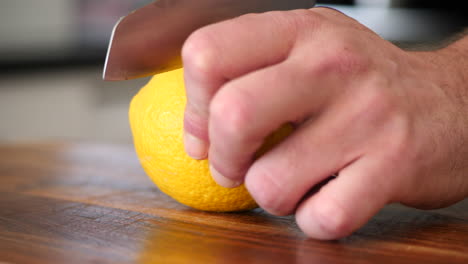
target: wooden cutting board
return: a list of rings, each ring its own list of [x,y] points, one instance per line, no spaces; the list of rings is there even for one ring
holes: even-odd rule
[[[295,224],[293,217],[274,217],[259,209],[244,213],[210,213],[197,211],[179,204],[159,191],[147,177],[141,168],[131,146],[76,143],[36,143],[32,144],[0,144],[0,263],[412,263],[468,263],[468,200],[448,208],[434,211],[422,211],[395,205],[386,207],[364,227],[348,238],[336,241],[318,241],[305,237]]]

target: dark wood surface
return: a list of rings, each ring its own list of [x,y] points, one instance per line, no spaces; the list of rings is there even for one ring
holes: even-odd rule
[[[324,242],[306,238],[296,226],[293,217],[277,217],[271,216],[258,209],[244,213],[210,213],[197,211],[179,204],[158,191],[142,170],[131,146],[74,143],[42,143],[38,144],[0,144],[0,263],[342,263],[468,263],[468,200],[448,208],[434,211],[422,211],[394,205],[386,207],[363,228],[350,237],[337,241]]]

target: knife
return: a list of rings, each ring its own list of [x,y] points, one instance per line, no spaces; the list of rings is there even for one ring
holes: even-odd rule
[[[258,13],[276,10],[288,10],[313,7],[315,0],[158,0],[139,9],[120,19],[114,27],[110,40],[105,62],[103,76],[103,80],[128,80],[148,76],[178,68],[182,66],[180,53],[183,44],[190,34],[197,29],[209,24],[232,18],[249,13]]]

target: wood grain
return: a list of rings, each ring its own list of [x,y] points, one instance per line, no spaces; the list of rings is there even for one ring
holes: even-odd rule
[[[364,227],[348,238],[329,242],[318,241],[306,238],[295,224],[293,217],[274,217],[258,209],[243,213],[210,213],[197,211],[179,204],[157,190],[141,169],[131,146],[123,146],[77,143],[0,144],[0,263],[326,263],[468,263],[468,204],[466,200],[449,208],[432,211],[423,211],[392,205],[385,208]]]

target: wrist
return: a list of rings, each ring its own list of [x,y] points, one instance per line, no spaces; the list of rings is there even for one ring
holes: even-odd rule
[[[452,112],[451,118],[459,117],[461,121],[459,131],[459,142],[453,160],[461,159],[458,166],[461,166],[460,171],[464,176],[468,171],[466,165],[466,161],[468,157],[468,145],[464,142],[467,142],[468,136],[465,132],[468,127],[468,100],[468,29],[463,36],[459,36],[457,39],[441,49],[431,52],[434,59],[432,63],[436,65],[439,82],[440,87],[445,91],[447,95],[451,96],[453,104],[458,114]],[[465,179],[459,187],[465,198],[468,197],[468,181]],[[453,126],[451,128],[455,130]]]

